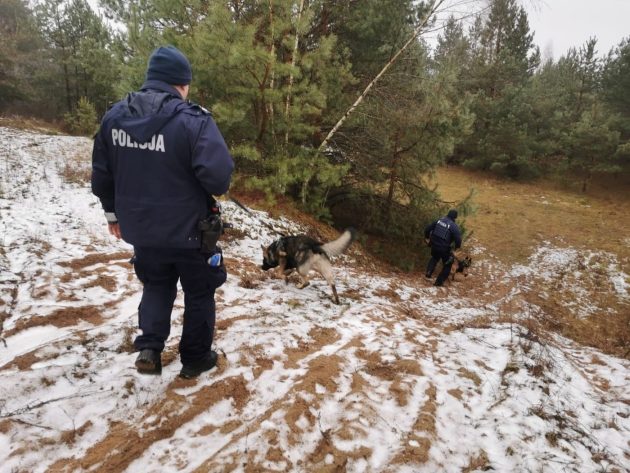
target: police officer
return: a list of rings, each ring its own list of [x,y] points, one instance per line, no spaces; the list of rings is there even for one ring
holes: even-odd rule
[[[454,242],[456,249],[460,248],[462,243],[461,233],[459,228],[455,222],[458,214],[457,210],[451,209],[446,216],[435,221],[425,228],[424,237],[428,240],[431,247],[431,257],[428,263],[426,273],[426,278],[431,278],[438,261],[442,261],[443,267],[434,284],[436,286],[442,286],[444,282],[449,276],[454,258],[451,249],[451,243]]]
[[[215,366],[218,354],[211,350],[215,321],[214,291],[226,280],[226,274],[219,248],[202,253],[199,222],[207,216],[213,201],[211,196],[224,194],[228,190],[234,163],[222,136],[208,111],[186,100],[192,78],[191,66],[185,55],[173,46],[157,48],[149,58],[145,81],[140,90],[113,105],[104,117],[94,142],[92,162],[92,191],[101,201],[111,234],[133,245],[135,254],[134,270],[144,286],[139,311],[139,326],[142,332],[133,343],[139,353],[135,364],[138,371],[145,374],[161,374],[161,353],[170,332],[170,319],[179,280],[183,289],[185,306],[182,334],[179,349],[182,365],[180,376],[190,379]]]

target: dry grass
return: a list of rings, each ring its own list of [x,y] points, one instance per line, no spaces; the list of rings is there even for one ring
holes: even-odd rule
[[[43,316],[22,317],[17,322],[14,327],[5,334],[7,338],[13,335],[29,328],[48,325],[52,325],[56,327],[69,327],[75,325],[80,321],[84,321],[94,325],[99,325],[103,323],[102,310],[101,306],[88,305],[90,306],[72,307],[64,307],[56,310],[47,315]]]
[[[46,134],[53,135],[62,134],[63,132],[61,125],[54,122],[47,122],[41,119],[24,117],[13,115],[9,116],[0,116],[0,126],[15,128],[21,130],[34,131]]]
[[[116,351],[119,353],[134,353],[135,349],[133,342],[136,334],[136,330],[135,325],[131,324],[126,324],[123,329],[123,338],[121,343]]]
[[[63,164],[60,165],[59,172],[65,182],[68,183],[80,185],[86,185],[90,182],[91,176],[91,163],[90,165],[89,157],[82,153],[76,153],[71,156],[65,158]]]
[[[445,201],[459,201],[467,196],[472,187],[476,192],[472,202],[476,207],[476,213],[466,217],[466,227],[474,232],[474,238],[493,255],[505,263],[524,262],[541,241],[548,241],[574,247],[604,250],[616,254],[622,262],[630,260],[630,245],[627,240],[630,233],[630,221],[626,218],[630,205],[630,185],[610,178],[606,183],[596,183],[590,192],[585,194],[561,188],[558,184],[542,181],[530,183],[521,183],[498,179],[482,173],[473,172],[459,168],[444,167],[438,170],[434,183],[439,183],[438,191]]]
[[[91,253],[79,258],[76,258],[72,260],[59,262],[59,266],[70,268],[75,271],[78,271],[84,268],[98,264],[109,264],[119,260],[128,261],[131,257],[133,253],[126,251],[120,251],[122,252],[106,253]]]
[[[611,252],[616,257],[626,274],[630,263],[630,221],[625,217],[630,209],[630,184],[611,178],[594,183],[589,192],[585,194],[552,182],[544,181],[521,183],[498,179],[482,173],[469,171],[459,168],[440,168],[434,182],[439,184],[438,190],[445,201],[458,201],[467,196],[472,187],[476,190],[473,202],[477,212],[464,218],[466,228],[475,232],[469,246],[484,248],[484,257],[498,260],[507,265],[526,262],[531,254],[545,241],[560,247],[573,247],[579,250]],[[530,291],[522,296],[526,301],[543,310],[530,321],[534,332],[555,331],[582,344],[595,347],[607,353],[626,358],[630,356],[630,307],[627,301],[619,298],[608,285],[600,267],[579,268],[583,274],[579,280],[571,280],[575,268],[566,268],[566,274],[559,274],[557,279],[550,282],[539,281]],[[590,294],[590,301],[601,309],[586,317],[580,317],[569,304],[574,296],[563,286],[565,279],[569,286],[578,284]],[[498,299],[500,287],[495,287],[494,297]],[[506,313],[515,314],[514,307]],[[554,295],[542,297],[546,293]]]
[[[480,450],[478,454],[470,458],[468,465],[463,469],[462,468],[462,473],[469,473],[475,471],[486,471],[492,469],[491,465],[488,458],[487,454],[484,450]]]

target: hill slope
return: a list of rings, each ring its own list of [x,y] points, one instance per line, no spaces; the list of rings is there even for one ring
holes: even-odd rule
[[[177,347],[183,309],[181,294],[176,302],[173,331],[164,355],[165,367],[161,378],[139,376],[132,367],[136,355],[131,352],[141,288],[128,262],[132,248],[108,237],[99,204],[82,179],[89,167],[90,140],[59,136],[54,137],[0,127],[1,207],[2,214],[0,372],[0,471],[305,471],[391,472],[478,471],[622,471],[630,469],[630,363],[537,328],[532,321],[556,303],[582,317],[628,306],[628,280],[614,254],[595,250],[587,254],[546,244],[522,264],[510,266],[493,259],[480,242],[471,277],[436,289],[426,281],[392,272],[361,255],[359,247],[335,261],[341,305],[332,305],[325,281],[317,279],[301,291],[260,270],[260,246],[274,239],[262,222],[294,232],[315,231],[284,219],[274,220],[261,211],[251,216],[227,202],[224,214],[236,228],[223,244],[230,276],[217,295],[217,330],[214,347],[220,354],[219,367],[193,381],[180,380]],[[593,287],[588,268],[597,264],[600,286]],[[568,268],[560,280],[557,268]]]

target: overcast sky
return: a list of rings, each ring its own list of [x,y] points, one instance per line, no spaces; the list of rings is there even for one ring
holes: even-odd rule
[[[525,0],[521,2],[527,11],[531,30],[535,32],[534,42],[539,45],[544,58],[550,53],[556,60],[572,46],[580,47],[589,37],[594,36],[598,38],[597,49],[600,55],[606,55],[611,48],[619,43],[622,38],[630,36],[630,0]]]
[[[599,56],[604,56],[624,38],[630,36],[630,0],[516,0],[526,10],[531,31],[535,34],[534,41],[540,48],[543,59],[551,56],[556,60],[572,46],[579,48],[593,35],[598,39],[597,48]],[[475,16],[487,6],[489,0],[445,0],[438,14],[438,25],[443,25],[445,20],[451,15],[463,20],[467,28],[473,24]],[[439,27],[424,34],[424,38],[431,46],[435,46],[438,35],[442,32]]]

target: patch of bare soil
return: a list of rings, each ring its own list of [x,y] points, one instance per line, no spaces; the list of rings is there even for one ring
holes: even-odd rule
[[[428,399],[421,409],[419,415],[414,423],[412,430],[406,434],[406,440],[403,448],[395,457],[392,463],[402,465],[409,463],[424,463],[428,461],[431,444],[430,438],[435,437],[436,432],[435,419],[437,408],[436,400],[437,390],[432,383],[427,390]]]
[[[33,349],[15,357],[9,362],[2,366],[0,366],[0,370],[8,369],[15,367],[21,371],[30,370],[33,364],[54,360],[59,356],[59,351],[46,351],[46,348],[52,346],[47,344]],[[101,342],[100,337],[89,338],[87,335],[88,330],[78,330],[54,344],[58,350],[66,348],[60,348],[59,345],[64,347],[80,345],[87,345],[91,343],[97,343]],[[83,376],[80,373],[77,377]]]
[[[66,430],[61,433],[60,438],[61,443],[69,446],[75,443],[78,438],[84,435],[86,431],[92,427],[93,423],[89,420],[79,427],[79,428],[71,430]]]
[[[98,274],[96,278],[89,282],[83,287],[87,288],[96,287],[101,287],[109,292],[115,291],[117,287],[116,279],[111,276],[100,274]]]
[[[333,473],[346,471],[347,462],[351,459],[369,458],[372,454],[372,450],[368,447],[362,446],[356,448],[352,451],[341,450],[335,447],[330,437],[330,432],[324,430],[321,440],[309,457],[308,460],[309,467],[313,468],[314,471],[325,473]],[[326,462],[328,455],[332,455],[333,461],[330,463]]]
[[[318,350],[325,345],[331,344],[338,340],[339,336],[335,330],[331,328],[314,327],[308,334],[312,341],[308,341],[300,339],[296,348],[289,348],[284,351],[288,359],[286,365],[287,368],[296,368],[299,361]]]
[[[419,363],[414,360],[408,359],[400,359],[389,362],[383,362],[380,356],[377,352],[368,352],[365,350],[357,350],[356,355],[360,358],[366,361],[364,371],[369,374],[387,381],[396,381],[411,374],[411,375],[422,376],[422,371]]]
[[[6,434],[10,431],[12,426],[15,421],[12,419],[4,419],[0,421],[0,433],[5,434]]]
[[[338,355],[322,355],[310,361],[308,365],[308,375],[295,385],[295,390],[300,391],[304,391],[311,394],[317,395],[317,386],[323,387],[328,393],[336,392],[338,386],[335,380],[338,377],[343,360]]]
[[[471,274],[464,282],[448,286],[446,294],[456,290],[461,291],[470,299],[495,308],[495,315],[485,315],[447,326],[446,331],[468,328],[489,328],[502,323],[521,323],[536,332],[548,331],[558,333],[583,345],[592,346],[606,353],[625,358],[630,357],[630,303],[627,299],[621,298],[609,284],[608,276],[602,272],[601,267],[576,267],[569,271],[560,272],[550,279],[520,276],[516,278],[499,278],[484,264],[472,269]],[[580,315],[579,311],[587,309],[592,313],[588,315]]]
[[[373,295],[391,300],[392,301],[400,301],[401,299],[399,295],[394,288],[388,287],[390,288],[382,289],[376,289],[372,291]]]
[[[83,306],[81,307],[66,307],[58,309],[46,316],[36,316],[28,318],[21,318],[12,329],[7,331],[5,336],[9,337],[23,330],[37,326],[52,325],[59,328],[64,327],[74,326],[80,321],[88,322],[94,325],[99,325],[103,323],[102,306]]]
[[[244,356],[249,364],[251,364],[254,377],[257,378],[261,375],[261,373],[268,370],[272,368],[275,361],[266,355],[265,350],[263,345],[253,345],[255,346],[248,347],[245,351]]]
[[[240,376],[221,380],[209,386],[204,387],[193,395],[186,397],[173,392],[175,388],[180,388],[192,382],[178,379],[172,383],[165,397],[148,408],[142,419],[133,424],[115,422],[111,424],[107,436],[90,448],[81,459],[67,458],[59,460],[50,467],[49,471],[69,472],[81,469],[87,470],[97,466],[104,471],[113,472],[122,472],[136,459],[155,442],[171,437],[180,426],[187,423],[219,401],[231,398],[236,409],[241,410],[249,397],[246,381]]]
[[[304,419],[309,427],[314,426],[317,421],[317,419],[311,411],[310,408],[311,403],[306,401],[302,396],[296,396],[290,406],[288,406],[285,415],[285,419],[287,424],[291,429],[292,434],[288,440],[293,445],[300,442],[300,434],[304,430],[296,425],[300,419]]]
[[[9,367],[15,366],[21,371],[27,370],[35,363],[42,360],[36,356],[35,352],[30,352],[22,355],[17,356],[10,362],[0,367],[0,370],[3,370]]]
[[[62,125],[56,122],[49,122],[39,119],[31,117],[24,117],[16,115],[11,115],[9,116],[0,116],[0,126],[33,132],[52,135],[57,135],[63,133],[63,129]]]
[[[67,267],[72,269],[78,271],[84,268],[98,264],[107,264],[119,260],[129,260],[132,256],[131,252],[121,251],[122,252],[108,253],[92,253],[80,258],[78,258],[68,261],[57,263],[63,267]]]
[[[246,315],[233,317],[225,319],[220,318],[221,314],[220,310],[217,310],[217,319],[215,323],[215,334],[220,331],[224,331],[229,329],[235,322],[242,320],[248,320],[252,318],[252,317]],[[215,337],[216,339],[216,334]]]
[[[606,353],[625,358],[630,358],[630,304],[621,302],[617,299],[613,299],[602,294],[593,294],[592,301],[601,304],[602,309],[593,314],[586,317],[580,317],[569,307],[560,300],[553,298],[542,298],[539,294],[531,293],[527,297],[544,311],[535,320],[541,329],[557,332],[584,345],[595,347]]]
[[[235,431],[240,427],[241,431],[230,439],[230,445],[239,441],[250,430],[254,431],[260,427],[261,423],[270,418],[278,411],[283,411],[285,420],[290,429],[287,440],[291,446],[302,443],[305,430],[319,429],[322,436],[317,446],[307,458],[298,461],[296,466],[314,471],[342,471],[349,459],[356,459],[371,456],[371,450],[365,447],[359,447],[352,451],[342,451],[334,446],[333,436],[353,438],[354,433],[360,433],[360,427],[351,423],[341,423],[333,428],[323,429],[316,413],[320,405],[320,401],[339,389],[338,381],[344,361],[339,355],[322,355],[314,358],[308,362],[305,373],[295,380],[291,388],[284,397],[273,402],[265,412],[249,423],[247,429],[243,429],[243,424],[235,424],[231,430]],[[251,450],[245,457],[224,455],[219,452],[195,470],[200,473],[210,471],[224,471],[225,465],[240,464],[247,471],[257,472],[270,470],[256,459],[259,452]],[[332,330],[316,328],[309,335],[312,341],[295,351],[290,357],[294,364],[328,343],[334,343],[338,338]],[[281,470],[290,471],[293,464],[273,447],[277,442],[272,433],[267,433],[271,447],[263,456],[269,461],[277,462]],[[366,381],[356,372],[352,384],[352,392],[362,393]],[[343,348],[362,347],[361,341],[357,338],[348,342]],[[328,455],[332,455],[332,464],[328,460]]]

